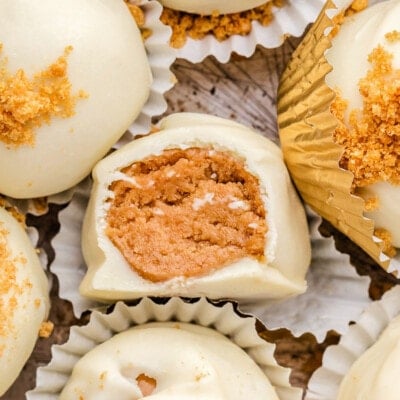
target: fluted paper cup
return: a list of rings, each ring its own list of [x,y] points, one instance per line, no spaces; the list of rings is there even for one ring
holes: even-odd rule
[[[89,324],[83,327],[72,327],[68,342],[60,346],[54,346],[52,352],[52,360],[49,365],[38,370],[36,388],[27,393],[27,400],[56,400],[64,387],[76,362],[89,351],[117,334],[134,326],[156,321],[161,322],[171,321],[186,322],[214,329],[226,336],[234,343],[246,351],[266,375],[275,389],[280,400],[300,400],[302,396],[302,390],[291,386],[289,382],[290,369],[284,368],[278,365],[274,357],[275,345],[267,342],[260,337],[257,332],[267,329],[257,324],[255,318],[238,313],[233,304],[228,302],[219,303],[211,302],[204,298],[187,301],[177,298],[161,301],[144,298],[131,307],[119,301],[110,313],[96,311],[92,313]]]
[[[278,120],[282,150],[291,175],[303,199],[320,215],[331,223],[363,249],[381,266],[388,271],[396,274],[400,273],[400,253],[393,259],[383,253],[383,242],[374,235],[374,222],[364,216],[364,199],[351,194],[353,174],[339,167],[339,162],[344,148],[334,143],[333,134],[339,121],[330,113],[330,106],[335,97],[335,93],[326,83],[326,75],[333,69],[325,57],[325,51],[332,45],[328,35],[333,25],[332,18],[335,14],[349,6],[348,0],[328,0],[317,20],[294,53],[281,79],[278,94]]]

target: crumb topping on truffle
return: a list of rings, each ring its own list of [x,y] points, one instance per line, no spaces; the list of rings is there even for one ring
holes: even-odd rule
[[[263,258],[267,228],[265,217],[266,213],[260,192],[258,179],[246,170],[242,160],[225,151],[214,150],[210,148],[190,148],[185,150],[177,149],[165,150],[161,155],[151,156],[121,170],[128,178],[113,182],[109,189],[115,194],[109,199],[110,205],[107,216],[107,225],[106,234],[123,255],[132,268],[143,277],[152,281],[165,281],[178,276],[189,277],[203,275],[243,257]]]
[[[157,383],[155,379],[146,375],[142,373],[136,379],[138,386],[141,391],[143,396],[150,396],[153,392],[155,389],[157,385]]]
[[[340,162],[340,166],[354,173],[353,189],[370,185],[380,181],[386,181],[392,184],[400,185],[400,70],[393,68],[392,63],[393,56],[381,46],[377,46],[367,58],[372,67],[359,82],[359,91],[363,100],[363,110],[351,110],[347,121],[345,115],[347,108],[347,103],[338,92],[336,98],[331,107],[331,111],[340,122],[334,134],[334,140],[345,148]]]
[[[49,124],[52,117],[68,118],[74,115],[77,101],[88,96],[82,89],[76,94],[71,94],[71,84],[67,75],[67,59],[72,50],[72,46],[67,46],[62,56],[44,70],[37,73],[30,79],[22,68],[14,74],[10,73],[7,68],[7,58],[0,58],[0,140],[11,147],[17,147],[23,145],[33,146],[35,142],[34,130],[45,123]],[[3,47],[0,43],[0,53]]]
[[[285,0],[271,0],[262,5],[249,10],[238,13],[227,14],[221,15],[217,13],[209,16],[203,16],[170,9],[165,6],[161,17],[161,21],[172,28],[173,32],[170,42],[171,46],[175,48],[179,48],[183,47],[188,37],[197,40],[204,38],[208,34],[213,34],[217,40],[222,41],[234,35],[246,35],[250,33],[253,21],[258,21],[261,25],[266,26],[272,22],[273,18],[273,7],[282,7]]]
[[[13,258],[9,250],[7,238],[9,233],[2,223],[0,223],[0,337],[7,337],[16,334],[13,322],[13,318],[15,311],[18,306],[18,297],[23,291],[31,289],[32,285],[30,281],[26,280],[20,283],[17,282],[17,262],[25,264],[27,262],[25,258],[21,256]],[[0,358],[3,352],[2,349],[0,349]]]
[[[130,0],[124,0],[128,8],[138,27],[141,33],[143,40],[145,40],[149,37],[150,37],[152,33],[150,29],[145,28],[145,15],[142,9],[142,8],[135,4],[130,3]]]
[[[330,40],[331,39],[336,36],[339,30],[341,25],[343,24],[345,17],[347,17],[359,12],[365,9],[368,5],[368,0],[354,0],[350,5],[349,7],[335,15],[332,20],[333,24],[332,30],[331,31],[329,35]]]

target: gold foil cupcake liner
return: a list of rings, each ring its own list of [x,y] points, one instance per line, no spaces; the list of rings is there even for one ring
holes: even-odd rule
[[[343,149],[333,141],[333,133],[339,121],[330,113],[330,106],[335,97],[334,91],[326,84],[325,77],[333,69],[325,57],[325,51],[332,45],[328,35],[333,25],[332,16],[349,5],[349,1],[334,1],[328,0],[317,20],[294,53],[281,78],[278,94],[278,121],[282,148],[287,165],[296,186],[304,200],[320,215],[331,223],[363,249],[381,266],[389,272],[400,273],[400,259],[391,259],[384,254],[382,241],[374,236],[374,222],[364,216],[364,200],[350,193],[353,179],[352,173],[339,167],[339,162]]]
[[[355,324],[351,325],[346,333],[342,336],[338,345],[331,346],[325,351],[321,367],[315,371],[309,382],[305,400],[336,400],[340,385],[343,379],[350,369],[353,363],[370,347],[376,342],[381,334],[387,327],[393,318],[400,314],[400,287],[396,287],[386,292],[382,299],[371,304],[364,312]]]
[[[69,340],[65,344],[53,346],[51,362],[46,366],[38,369],[36,387],[26,395],[28,400],[56,400],[66,383],[76,362],[89,351],[118,333],[124,331],[133,326],[155,321],[159,322],[172,321],[187,322],[215,329],[226,336],[245,351],[260,367],[276,390],[278,397],[282,400],[300,400],[302,396],[302,390],[291,386],[289,382],[290,369],[279,366],[274,357],[275,345],[267,342],[258,335],[257,331],[265,330],[254,317],[241,314],[236,310],[232,303],[226,302],[211,302],[204,298],[187,301],[177,298],[153,300],[149,298],[139,300],[136,305],[130,306],[120,302],[115,305],[110,313],[105,313],[98,311],[93,311],[88,325],[81,327],[72,327]]]

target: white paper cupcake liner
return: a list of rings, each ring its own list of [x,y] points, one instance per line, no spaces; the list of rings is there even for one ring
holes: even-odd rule
[[[162,11],[162,6],[158,1],[152,0],[140,0],[133,3],[140,6],[144,12],[145,16],[145,28],[151,31],[151,35],[144,42],[153,78],[153,82],[150,91],[149,97],[141,112],[129,129],[127,133],[121,140],[117,142],[117,146],[121,146],[125,142],[130,140],[138,134],[146,134],[150,132],[152,118],[163,114],[167,108],[167,103],[164,97],[165,92],[172,88],[176,81],[174,76],[170,70],[171,65],[175,61],[176,57],[173,50],[169,47],[169,42],[171,35],[171,29],[160,22],[160,18]]]
[[[309,383],[306,398],[308,400],[336,400],[340,385],[343,379],[355,361],[370,347],[374,344],[393,318],[400,314],[400,287],[397,286],[384,294],[381,300],[375,302],[369,306],[355,324],[350,326],[347,332],[341,338],[339,344],[329,347],[324,353],[322,367],[315,371]]]
[[[169,41],[171,34],[171,29],[163,24],[159,19],[163,8],[157,0],[141,0],[134,3],[141,7],[145,15],[145,28],[151,31],[151,35],[146,39],[144,43],[153,79],[150,89],[149,97],[139,115],[123,136],[114,146],[119,147],[132,140],[135,136],[149,133],[151,128],[151,119],[162,114],[167,110],[167,103],[163,95],[173,87],[176,81],[174,76],[170,70],[172,64],[176,58],[174,51],[169,47]],[[48,204],[64,204],[70,201],[74,192],[74,187],[63,192],[45,198],[35,199],[18,199],[6,198],[10,203],[16,206],[21,213],[25,214],[30,213],[34,215],[42,215],[48,212]]]
[[[204,38],[200,40],[195,40],[188,38],[186,44],[181,48],[176,50],[176,54],[178,58],[182,58],[194,63],[200,62],[205,58],[210,55],[214,56],[219,62],[225,63],[229,61],[232,53],[236,53],[242,56],[249,57],[254,53],[257,45],[261,45],[266,48],[275,48],[280,46],[284,41],[287,36],[301,36],[307,25],[315,20],[324,5],[324,0],[287,0],[282,8],[273,7],[273,13],[274,19],[269,25],[263,26],[257,22],[253,22],[250,34],[245,36],[235,35],[222,42],[218,41],[213,35],[208,35]]]
[[[309,331],[316,336],[318,340],[322,342],[328,330],[333,329],[340,333],[345,331],[349,321],[356,319],[370,301],[368,297],[369,278],[358,276],[354,268],[350,265],[349,257],[338,252],[334,247],[334,240],[330,238],[323,238],[319,233],[317,228],[321,220],[313,214],[309,219],[313,252],[312,264],[307,277],[309,287],[306,293],[297,297],[279,302],[259,302],[252,304],[241,304],[239,309],[251,313],[272,328],[278,328],[287,327],[296,336]],[[52,243],[55,253],[55,259],[51,267],[52,272],[56,274],[59,280],[59,296],[72,302],[75,314],[79,317],[84,310],[100,306],[100,304],[85,298],[79,294],[78,288],[86,272],[86,268],[81,251],[81,227],[90,191],[90,183],[89,178],[79,186],[71,203],[59,213],[59,219],[61,226],[59,234],[55,237]]]
[[[155,321],[161,322],[170,321],[188,322],[215,329],[226,336],[233,342],[246,351],[261,368],[269,379],[281,400],[300,400],[302,396],[302,389],[291,387],[289,380],[290,370],[279,366],[274,358],[275,345],[267,342],[260,338],[256,331],[256,318],[238,314],[231,303],[212,303],[203,298],[188,302],[175,298],[160,303],[145,297],[136,306],[128,306],[121,302],[117,303],[114,309],[109,315],[96,311],[92,313],[89,324],[83,327],[72,327],[69,339],[66,343],[60,346],[52,346],[52,360],[49,365],[38,369],[35,389],[27,393],[27,400],[56,400],[66,383],[76,362],[85,354],[98,345],[109,339],[114,335],[133,326]]]

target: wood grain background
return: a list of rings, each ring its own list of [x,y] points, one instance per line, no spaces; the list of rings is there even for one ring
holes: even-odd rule
[[[281,48],[269,50],[258,48],[250,59],[234,56],[228,64],[221,64],[211,57],[196,65],[179,59],[172,68],[179,83],[167,94],[168,108],[167,113],[187,111],[208,113],[232,119],[252,127],[278,143],[276,116],[276,96],[279,77],[300,39],[291,38],[287,40]],[[60,299],[57,294],[58,288],[57,280],[51,273],[51,264],[49,267],[49,275],[53,283],[51,295],[52,305],[50,318],[55,324],[54,332],[49,339],[40,339],[32,355],[15,383],[1,399],[14,400],[22,400],[26,391],[34,387],[36,369],[50,360],[50,347],[54,344],[61,344],[67,340],[70,326],[74,324],[84,324],[89,319],[87,315],[78,320],[74,317],[69,303]],[[322,354],[326,346],[338,342],[338,335],[334,332],[329,332],[323,343],[318,343],[312,335],[307,334],[295,339],[287,330],[282,329],[274,332],[260,332],[263,337],[277,344],[276,357],[281,364],[293,368],[292,384],[305,388],[310,375],[320,364]],[[353,261],[358,267],[359,273],[372,275],[375,281],[370,290],[372,298],[379,298],[385,290],[397,282],[376,266],[371,259],[332,228],[329,224],[325,223],[322,231],[327,235],[334,235],[343,251],[351,252]],[[46,250],[50,265],[54,256],[51,246],[51,240],[58,228],[57,214],[61,206],[51,206],[48,214],[43,217],[28,216],[28,224],[38,227],[40,234],[38,246]]]

